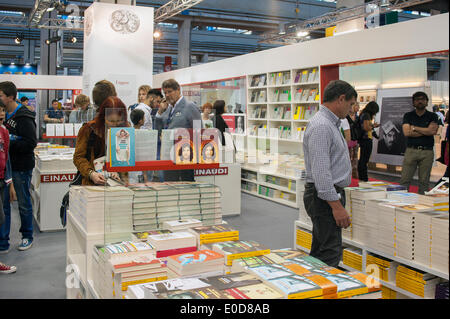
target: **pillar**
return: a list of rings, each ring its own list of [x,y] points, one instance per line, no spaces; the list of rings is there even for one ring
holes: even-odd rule
[[[186,16],[178,26],[178,69],[179,69],[191,66],[191,26],[192,18]]]

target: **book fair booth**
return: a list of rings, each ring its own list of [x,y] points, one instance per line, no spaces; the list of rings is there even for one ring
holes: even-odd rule
[[[107,79],[117,85],[117,93],[126,105],[134,104],[136,87],[147,82],[154,88],[160,88],[165,80],[174,79],[180,84],[183,95],[198,106],[221,99],[226,101],[226,112],[222,115],[229,128],[222,146],[218,129],[195,126],[190,129],[139,130],[125,125],[105,127],[105,156],[96,160],[95,170],[107,176],[107,185],[101,186],[68,186],[77,171],[72,162],[73,146],[59,147],[43,142],[36,150],[36,167],[33,181],[35,217],[42,231],[65,230],[67,240],[67,298],[170,299],[332,299],[347,298],[370,299],[433,299],[448,294],[448,179],[442,182],[425,195],[419,195],[392,183],[377,181],[356,184],[346,188],[346,207],[353,224],[342,232],[344,251],[339,267],[332,267],[309,255],[312,238],[312,223],[305,210],[303,198],[306,175],[303,156],[303,137],[309,120],[318,110],[323,98],[321,92],[331,80],[344,79],[356,88],[361,109],[368,101],[376,101],[381,106],[376,121],[382,123],[379,133],[380,138],[398,130],[403,114],[412,109],[410,97],[415,91],[425,91],[431,98],[429,108],[435,103],[448,109],[448,13],[272,49],[155,75],[151,79],[152,59],[140,57],[139,52],[152,52],[152,40],[140,41],[141,32],[153,30],[153,8],[136,11],[126,6],[95,3],[87,10],[87,21],[96,21],[85,29],[83,77],[70,87],[89,95],[96,81]],[[243,215],[241,193],[296,209],[299,217],[290,227],[293,231],[292,246],[271,249],[254,240],[242,240],[238,227],[231,227],[222,217]],[[381,174],[398,175],[405,151],[381,138],[374,143],[370,170]],[[141,23],[138,30],[125,35],[112,29],[105,17],[118,8],[131,11]],[[46,137],[74,137],[80,126],[66,127],[58,125],[45,127]],[[193,172],[194,181],[158,182],[159,175],[170,171]],[[60,199],[68,190],[70,198],[65,227],[61,226],[59,212],[48,207],[60,207]],[[447,74],[429,80],[427,68],[431,60],[440,62]],[[438,29],[442,34],[439,38],[428,36]]]

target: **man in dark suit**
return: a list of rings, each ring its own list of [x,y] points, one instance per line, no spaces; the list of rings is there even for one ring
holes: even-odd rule
[[[162,87],[166,103],[162,102],[156,115],[155,120],[155,129],[172,129],[179,128],[194,129],[194,121],[199,121],[196,127],[201,128],[201,115],[199,110],[194,103],[187,101],[185,97],[181,94],[181,89],[179,83],[173,79],[169,79],[163,82]],[[194,170],[173,170],[171,171],[164,171],[164,181],[194,181]]]

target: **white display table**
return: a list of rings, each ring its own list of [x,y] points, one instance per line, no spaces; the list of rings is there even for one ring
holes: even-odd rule
[[[238,163],[231,163],[229,164],[220,164],[220,169],[213,169],[195,170],[195,181],[211,183],[219,186],[222,194],[221,198],[222,216],[236,215],[240,215],[241,211],[241,191],[239,186],[241,177],[241,165]]]

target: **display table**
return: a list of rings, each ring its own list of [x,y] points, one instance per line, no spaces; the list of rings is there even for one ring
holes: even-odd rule
[[[69,189],[69,185],[77,173],[76,169],[54,172],[56,171],[40,171],[38,167],[33,170],[32,185],[32,191],[31,191],[33,206],[33,216],[41,232],[50,231],[60,231],[64,229],[61,223],[60,214],[60,208],[63,197]]]
[[[195,177],[195,181],[214,184],[220,187],[222,194],[221,198],[222,216],[236,215],[240,215],[241,211],[241,203],[240,188],[239,188],[241,176],[241,165],[238,163],[233,163],[229,164],[220,164],[219,168],[207,169],[197,169],[194,171]]]

